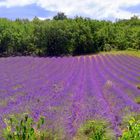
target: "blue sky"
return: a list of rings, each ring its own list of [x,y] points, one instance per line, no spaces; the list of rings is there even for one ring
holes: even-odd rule
[[[58,12],[63,12],[69,17],[73,17],[77,15],[80,16],[89,17],[95,19],[107,19],[111,20],[120,19],[128,19],[134,15],[140,16],[140,0],[0,0],[0,17],[5,17],[10,19],[23,18],[27,18],[31,19],[35,17],[36,16],[40,18],[40,19],[51,18]]]
[[[30,4],[30,5],[19,7],[20,6],[8,7],[8,8],[4,6],[0,7],[0,17],[4,17],[12,19],[21,18],[26,18],[31,19],[35,17],[36,16],[40,18],[50,18],[56,14],[57,13],[52,11],[46,10],[40,7],[35,4]]]
[[[138,5],[126,7],[122,7],[123,10],[133,13],[140,15],[140,4],[136,4]]]

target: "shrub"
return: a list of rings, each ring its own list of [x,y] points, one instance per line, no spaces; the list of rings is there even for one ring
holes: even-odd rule
[[[107,121],[101,120],[90,120],[92,121],[88,121],[83,125],[82,126],[79,130],[79,131],[76,137],[75,136],[75,140],[111,140],[115,139],[115,137],[114,133],[111,129],[109,123],[105,122]]]
[[[46,133],[42,131],[44,130],[41,130],[41,128],[44,123],[44,118],[42,117],[39,118],[38,122],[35,123],[33,119],[27,114],[26,114],[21,118],[19,119],[12,115],[9,119],[5,119],[6,128],[3,131],[3,137],[7,140],[45,140],[46,134]]]
[[[140,138],[140,120],[138,118],[134,117],[132,117],[129,121],[126,128],[124,129],[122,135],[119,139],[120,140],[139,140]]]
[[[104,47],[104,51],[109,52],[107,51],[111,51],[111,47],[112,48],[110,44],[105,44]]]

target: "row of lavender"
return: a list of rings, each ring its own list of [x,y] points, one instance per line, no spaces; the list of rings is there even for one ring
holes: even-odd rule
[[[121,121],[123,116],[132,112],[140,112],[140,105],[136,102],[135,98],[140,98],[140,90],[136,87],[140,82],[140,60],[139,58],[123,55],[97,55],[93,56],[88,56],[56,58],[55,57],[51,58],[22,57],[0,58],[0,115],[1,127],[3,127],[3,118],[10,114],[16,114],[25,112],[29,113],[36,119],[41,115],[45,116],[47,123],[49,127],[64,131],[65,135],[70,138],[75,134],[78,128],[84,121],[101,117],[107,119],[112,123],[112,128],[116,131],[116,135],[120,133],[119,125]]]

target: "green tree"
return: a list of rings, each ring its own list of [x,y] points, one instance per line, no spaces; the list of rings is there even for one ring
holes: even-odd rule
[[[62,12],[58,12],[56,16],[53,17],[54,20],[62,20],[67,19],[67,16]]]

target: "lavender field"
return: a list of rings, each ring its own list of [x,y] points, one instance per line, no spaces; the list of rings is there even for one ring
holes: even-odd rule
[[[41,115],[45,116],[47,125],[52,129],[63,131],[64,135],[69,139],[73,138],[81,124],[82,124],[87,120],[92,120],[98,118],[107,119],[111,124],[116,134],[121,133],[119,126],[124,116],[133,112],[140,113],[140,91],[139,87],[140,83],[140,58],[126,55],[92,55],[94,56],[60,57],[45,58],[31,57],[18,57],[0,58],[0,128],[4,127],[3,118],[10,114],[29,113],[36,119]]]

